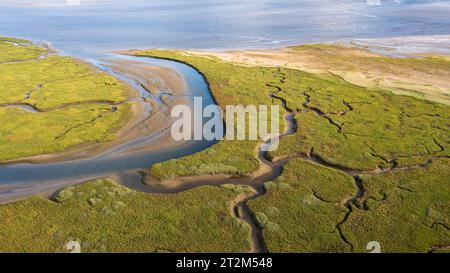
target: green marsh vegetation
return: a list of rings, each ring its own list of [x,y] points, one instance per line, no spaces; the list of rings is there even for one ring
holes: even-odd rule
[[[294,159],[287,164],[282,175],[276,181],[266,183],[267,194],[249,203],[249,207],[255,214],[257,220],[262,229],[268,250],[274,252],[367,252],[366,247],[369,242],[375,240],[381,244],[382,252],[418,252],[441,251],[450,245],[450,224],[449,159],[440,159],[423,168],[417,168],[406,171],[395,171],[380,175],[361,177],[364,188],[364,195],[354,199],[357,195],[354,179],[344,173],[298,159]]]
[[[384,90],[364,88],[347,83],[339,77],[328,74],[312,74],[297,70],[265,67],[244,67],[225,62],[218,59],[194,56],[174,51],[143,51],[136,54],[180,60],[194,66],[208,78],[213,94],[221,106],[229,104],[251,104],[278,103],[267,96],[272,92],[286,100],[288,107],[296,112],[296,121],[298,128],[296,134],[282,139],[278,150],[269,154],[269,158],[276,159],[314,154],[329,163],[356,170],[373,170],[379,168],[388,168],[394,164],[410,165],[436,157],[450,156],[450,112],[448,106],[404,96],[398,96]],[[209,169],[214,169],[216,174],[222,172],[239,174],[255,172],[257,165],[255,158],[255,143],[236,143],[225,141],[205,151],[192,156],[159,164],[152,168],[152,175],[161,179],[211,173]],[[214,165],[218,168],[209,167],[202,171],[203,167]]]
[[[2,126],[0,130],[0,160],[9,160],[18,158],[62,151],[79,144],[109,141],[115,139],[115,134],[120,128],[132,115],[130,105],[127,101],[131,96],[131,89],[112,77],[93,68],[89,65],[68,57],[54,56],[39,57],[46,52],[46,49],[37,45],[28,45],[26,41],[4,38],[0,38],[0,122]],[[28,111],[19,106],[26,106],[30,107],[36,111]]]
[[[98,72],[88,65],[68,57],[54,56],[49,57],[31,62],[22,62],[11,64],[6,64],[0,65],[0,84],[1,82],[0,104],[11,103],[19,103],[31,105],[41,110],[58,107],[62,105],[96,101],[102,101],[116,103],[125,101],[131,94],[130,88],[125,86],[114,78],[102,72]]]
[[[29,45],[27,40],[11,38],[4,37],[0,36],[0,63],[15,62],[31,60],[35,59],[39,57],[46,52],[45,48],[35,45]],[[22,44],[19,46],[16,44]]]
[[[355,194],[355,187],[353,178],[343,173],[312,163],[297,159],[289,162],[285,167],[282,175],[278,177],[276,181],[266,183],[265,186],[267,191],[265,195],[255,200],[249,202],[249,207],[254,213],[258,223],[263,231],[265,241],[269,252],[343,252],[352,250],[342,239],[336,226],[345,216],[347,209],[343,204]]]
[[[6,160],[34,155],[48,154],[64,150],[73,146],[96,141],[101,142],[114,140],[116,136],[115,132],[119,130],[122,124],[124,124],[128,118],[130,110],[128,105],[121,106],[114,112],[112,106],[100,106],[93,104],[85,104],[87,105],[67,107],[49,112],[35,113],[31,113],[18,108],[0,108],[0,121],[2,124],[0,135],[0,160]]]
[[[359,209],[354,208],[348,219],[342,226],[343,235],[354,245],[354,251],[364,252],[367,242],[373,240],[380,242],[383,252],[434,252],[449,251],[450,239],[450,159],[438,159],[426,167],[411,169],[407,171],[398,171],[376,176],[362,176],[366,192],[359,202]]]
[[[328,87],[322,88],[312,85],[310,89],[302,89],[307,99],[299,109],[308,112],[299,112],[296,117],[299,128],[296,134],[283,139],[278,150],[270,154],[271,158],[290,156],[313,154],[320,156],[326,162],[352,169],[363,170],[373,170],[380,166],[386,168],[401,161],[403,165],[418,164],[410,159],[421,158],[423,164],[429,158],[450,155],[450,138],[449,129],[450,112],[447,106],[420,100],[410,97],[394,95],[384,91],[371,90],[349,85],[338,79],[330,79]]]
[[[144,51],[137,54],[174,59],[185,62],[199,69],[208,78],[213,94],[220,104],[255,103],[267,103],[266,95],[275,90],[276,95],[286,100],[288,107],[296,113],[295,119],[298,129],[296,133],[282,138],[280,147],[277,151],[268,153],[268,157],[275,161],[285,158],[297,158],[288,162],[277,181],[266,183],[267,193],[248,204],[263,231],[265,242],[269,251],[282,252],[366,252],[367,242],[379,240],[385,252],[405,251],[410,252],[425,252],[449,247],[449,230],[448,205],[450,201],[449,173],[450,139],[450,110],[448,106],[408,96],[395,95],[387,89],[361,87],[351,84],[332,74],[312,74],[293,69],[262,67],[243,67],[211,57],[192,56],[187,53],[172,51]],[[151,174],[160,179],[203,174],[227,172],[228,168],[235,173],[250,173],[257,168],[254,151],[255,143],[249,143],[247,148],[224,141],[203,152],[184,158],[162,163],[152,167]],[[200,167],[209,165],[226,167],[203,171]],[[310,163],[305,160],[318,160],[323,164]],[[229,162],[231,158],[236,158],[236,163]],[[357,180],[353,175],[360,174]]]
[[[0,36],[0,42],[7,42],[21,44],[29,43],[29,41],[25,39],[10,37],[8,37]]]
[[[135,192],[108,180],[97,180],[81,185],[67,188],[58,193],[52,201],[38,196],[11,204],[0,206],[0,237],[2,241],[0,252],[66,252],[65,244],[70,241],[78,241],[81,245],[81,252],[248,252],[250,248],[248,225],[234,217],[232,213],[232,200],[249,191],[246,187],[229,186],[215,187],[203,187],[173,195],[158,195]]]

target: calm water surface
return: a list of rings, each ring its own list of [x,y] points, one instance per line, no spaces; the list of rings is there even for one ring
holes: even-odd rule
[[[93,52],[115,49],[146,48],[191,48],[202,49],[211,48],[220,49],[233,48],[272,47],[291,44],[332,41],[339,39],[366,38],[383,38],[387,37],[450,34],[450,1],[395,0],[390,1],[368,0],[253,0],[247,1],[237,0],[170,0],[155,0],[151,1],[137,0],[81,0],[81,5],[67,5],[66,0],[0,0],[0,34],[25,37],[52,42],[54,46],[68,53],[80,56],[92,56]]]

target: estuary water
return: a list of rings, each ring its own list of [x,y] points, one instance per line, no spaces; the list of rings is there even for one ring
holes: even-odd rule
[[[29,163],[11,164],[0,164],[0,185],[16,185],[21,188],[43,183],[67,181],[71,182],[99,178],[116,174],[123,174],[127,172],[145,171],[153,164],[199,152],[216,143],[215,141],[190,141],[172,148],[158,151],[125,153],[125,151],[153,144],[154,139],[165,132],[156,133],[145,135],[119,145],[94,156],[82,159],[51,163],[33,164]],[[194,97],[202,97],[204,107],[214,103],[213,99],[203,76],[190,66],[180,63],[167,60],[109,54],[105,54],[109,60],[116,60],[136,62],[173,69],[184,78],[186,86],[185,95],[190,100]],[[146,93],[140,85],[135,83],[132,78],[123,75],[119,75],[109,70],[102,61],[87,59],[86,61],[90,62],[124,81],[128,82],[137,92]],[[5,194],[10,194],[12,188],[8,188]],[[0,203],[3,193],[0,187]]]

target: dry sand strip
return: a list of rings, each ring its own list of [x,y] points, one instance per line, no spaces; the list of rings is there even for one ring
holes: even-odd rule
[[[379,88],[389,90],[397,94],[409,95],[444,104],[450,105],[450,72],[449,65],[450,55],[445,55],[441,51],[433,52],[431,45],[420,50],[430,50],[417,53],[407,52],[406,57],[396,57],[405,45],[408,40],[402,41],[400,37],[395,41],[397,48],[396,55],[385,56],[380,54],[392,52],[392,48],[385,47],[382,51],[378,42],[366,40],[356,42],[348,42],[320,45],[306,45],[302,46],[271,49],[250,50],[212,51],[189,50],[184,53],[198,56],[219,58],[223,61],[245,66],[256,66],[281,67],[300,70],[311,73],[330,73],[340,77],[349,83],[368,88]],[[447,61],[447,65],[437,64],[433,61],[423,62],[424,58],[438,58]]]

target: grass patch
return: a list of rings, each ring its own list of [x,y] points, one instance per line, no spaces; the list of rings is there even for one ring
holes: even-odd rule
[[[5,41],[5,39],[0,39],[0,63],[15,62],[31,60],[35,59],[39,57],[48,50],[44,48],[39,46],[33,45],[16,45],[10,42],[14,42],[13,40],[9,41]]]
[[[21,44],[25,43],[29,43],[29,41],[25,39],[16,38],[12,37],[8,37],[0,36],[0,42],[8,42]]]
[[[406,163],[405,158],[423,156],[425,160],[435,155],[449,155],[450,147],[449,121],[450,115],[449,107],[435,103],[428,102],[409,97],[393,95],[383,91],[373,91],[342,83],[334,84],[331,80],[328,88],[313,88],[305,92],[310,98],[309,108],[317,109],[324,114],[320,115],[313,111],[298,113],[296,117],[299,129],[296,134],[283,139],[278,150],[269,154],[273,158],[285,155],[307,154],[311,151],[331,163],[354,169],[365,170],[375,169],[379,166],[388,167],[390,161],[397,160]]]
[[[311,163],[300,160],[292,160],[285,167],[283,174],[275,181],[266,184],[267,194],[255,200],[249,202],[249,207],[255,214],[263,233],[269,252],[343,252],[350,251],[349,245],[343,242],[335,225],[343,219],[348,210],[344,205],[345,201],[353,196],[356,190],[353,179],[345,174]]]
[[[379,241],[383,252],[428,252],[434,248],[450,246],[450,187],[450,168],[450,159],[441,159],[434,162],[426,168],[420,168],[402,172],[394,172],[383,175],[363,178],[366,193],[363,201],[366,205],[368,210],[355,209],[342,228],[345,235],[355,246],[355,251],[364,252],[368,241]]]
[[[87,64],[68,57],[55,56],[51,56],[43,59],[31,62],[26,62],[0,65],[0,103],[14,103],[18,102],[30,104],[40,109],[44,109],[70,103],[80,103],[88,101],[101,101],[120,102],[126,100],[131,94],[131,88],[126,86],[116,79],[105,73],[97,71]]]
[[[66,188],[57,195],[54,202],[39,197],[35,197],[0,207],[0,237],[2,241],[0,252],[64,252],[64,245],[71,240],[78,240],[81,244],[82,252],[246,252],[250,250],[248,226],[231,215],[231,201],[243,192],[240,187],[204,187],[174,195],[157,195],[134,192],[108,180],[98,180],[78,186]]]
[[[111,106],[86,105],[69,107],[62,109],[49,112],[39,113],[32,113],[16,108],[0,108],[0,121],[2,125],[0,132],[0,160],[6,160],[34,155],[47,154],[66,149],[80,144],[94,142],[106,142],[115,139],[117,130],[127,121],[131,113],[130,104],[120,105],[114,112]]]
[[[255,141],[223,141],[206,150],[180,159],[176,159],[153,165],[150,171],[152,176],[160,180],[166,180],[181,177],[222,174],[233,175],[244,175],[253,172],[259,167],[259,163],[255,156]]]
[[[120,128],[132,115],[130,104],[126,103],[117,106],[117,110],[106,104],[95,104],[96,102],[117,103],[125,102],[131,95],[131,88],[112,77],[91,67],[90,65],[68,57],[53,56],[31,61],[26,60],[37,58],[46,50],[40,46],[17,45],[11,42],[20,42],[16,41],[1,42],[6,38],[0,38],[0,122],[2,126],[0,130],[0,160],[8,160],[35,155],[53,153],[84,143],[110,141],[115,138],[115,134]],[[34,113],[15,107],[8,106],[12,104],[23,104],[31,106],[42,112]],[[14,59],[14,63],[3,63],[5,56],[10,56],[8,62]]]

